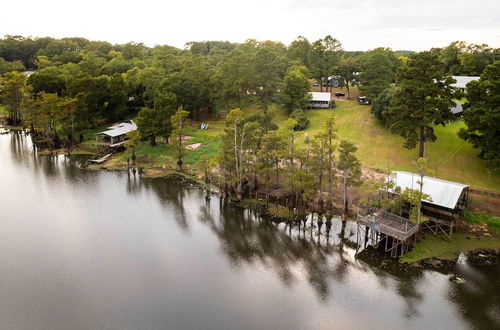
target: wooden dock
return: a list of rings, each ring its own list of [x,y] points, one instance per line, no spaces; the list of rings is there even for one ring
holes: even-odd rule
[[[88,163],[98,164],[102,164],[103,163],[111,157],[113,155],[110,153],[100,158],[92,160],[88,160]]]
[[[390,252],[392,257],[397,257],[398,253],[400,256],[410,248],[412,239],[419,229],[418,224],[402,217],[387,212],[382,210],[366,215],[358,215],[357,219],[358,235],[358,248],[363,244],[363,238],[365,248],[369,241],[373,246],[385,241],[385,251]]]

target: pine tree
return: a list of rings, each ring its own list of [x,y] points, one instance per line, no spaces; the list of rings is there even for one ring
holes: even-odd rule
[[[436,141],[436,137],[432,125],[444,125],[453,118],[450,108],[454,105],[453,98],[453,89],[450,85],[455,81],[445,73],[445,67],[436,53],[425,51],[412,56],[406,65],[397,74],[397,87],[390,102],[390,106],[383,113],[392,131],[405,138],[404,147],[412,149],[419,143],[419,157],[424,157],[424,145],[426,141]]]

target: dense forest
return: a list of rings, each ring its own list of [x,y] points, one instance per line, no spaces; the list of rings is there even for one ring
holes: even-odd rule
[[[328,82],[333,78],[348,92],[354,85],[373,102],[372,112],[395,133],[404,137],[408,148],[419,146],[419,157],[424,157],[424,141],[435,141],[432,125],[445,124],[454,118],[449,110],[455,99],[465,97],[449,87],[453,82],[451,75],[483,75],[481,80],[471,85],[470,103],[466,103],[464,118],[469,128],[459,134],[481,149],[481,156],[495,168],[499,162],[499,119],[498,100],[491,100],[490,89],[495,88],[498,96],[500,49],[460,42],[418,53],[381,48],[354,52],[345,51],[340,41],[330,36],[312,42],[300,36],[288,46],[280,42],[249,40],[243,43],[219,41],[190,42],[182,49],[164,45],[148,47],[141,43],[113,44],[81,38],[65,38],[61,39],[6,36],[0,42],[1,101],[8,114],[9,124],[27,127],[36,140],[49,148],[72,145],[83,139],[82,131],[133,117],[139,125],[140,139],[147,139],[154,147],[159,137],[173,144],[178,156],[178,169],[182,170],[182,142],[186,120],[198,120],[205,112],[227,121],[218,160],[202,159],[206,181],[211,181],[212,169],[216,162],[227,191],[237,196],[270,190],[273,183],[287,186],[287,205],[300,208],[303,201],[319,195],[319,204],[323,206],[323,189],[331,197],[338,176],[344,193],[343,206],[347,207],[347,186],[359,183],[360,165],[355,156],[356,147],[347,141],[336,141],[334,122],[327,122],[321,134],[306,139],[304,148],[295,147],[295,132],[308,126],[304,111],[314,81],[322,92],[333,90]],[[290,118],[278,126],[273,120],[272,103],[287,110]],[[249,102],[253,102],[262,110],[247,117],[241,109]],[[484,118],[491,118],[485,125]]]

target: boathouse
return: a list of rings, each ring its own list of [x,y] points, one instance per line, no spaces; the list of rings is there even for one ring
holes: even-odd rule
[[[132,119],[131,121],[121,123],[108,127],[108,130],[96,133],[96,140],[99,146],[106,146],[111,148],[115,148],[121,146],[125,143],[125,135],[130,132],[137,130],[137,126]]]
[[[331,97],[331,93],[329,92],[310,92],[311,98],[309,102],[307,107],[309,108],[316,109],[326,109],[330,108]]]
[[[467,204],[469,191],[469,186],[467,185],[427,176],[423,176],[423,181],[422,192],[430,196],[431,201],[422,201],[422,212],[438,217],[454,217],[462,213]],[[392,177],[396,187],[399,187],[403,192],[406,188],[413,189],[420,189],[418,182],[421,179],[419,174],[402,171],[393,171]]]
[[[427,220],[423,222],[416,223],[406,218],[390,213],[383,209],[370,213],[357,215],[358,235],[358,247],[362,245],[364,238],[364,245],[369,245],[385,244],[385,251],[390,252],[391,256],[395,257],[408,251],[414,240],[417,232],[421,229],[431,231],[435,236],[442,235],[447,239],[451,240],[454,224],[458,215],[462,214],[468,202],[469,186],[462,184],[431,177],[423,176],[422,192],[430,196],[430,201],[423,201],[421,208],[422,214]],[[421,178],[419,174],[402,171],[393,171],[388,180],[394,181],[395,187],[388,192],[396,196],[407,189],[420,190],[419,182]]]

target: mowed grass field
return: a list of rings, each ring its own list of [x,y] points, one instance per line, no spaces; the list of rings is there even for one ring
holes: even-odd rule
[[[335,117],[339,137],[355,144],[358,148],[357,155],[363,166],[380,169],[415,171],[414,162],[418,155],[417,149],[408,150],[402,146],[404,141],[400,136],[392,134],[370,114],[370,106],[362,106],[353,101],[337,102],[337,108],[328,110],[306,110],[310,123],[308,129],[301,133],[301,144],[305,133],[312,137],[322,129],[326,119]],[[435,127],[435,131],[438,138],[436,142],[426,143],[426,155],[429,159],[430,168],[435,176],[447,180],[468,184],[475,188],[484,189],[500,192],[500,173],[488,170],[478,156],[478,151],[473,149],[472,145],[459,138],[457,134],[460,128],[465,126],[462,120],[458,120],[444,127],[440,126]]]
[[[417,149],[408,150],[403,147],[403,138],[393,134],[373,117],[370,112],[370,106],[362,106],[353,101],[337,101],[335,109],[321,110],[304,110],[310,121],[310,125],[305,131],[299,132],[296,141],[303,146],[305,133],[312,137],[323,129],[325,121],[331,117],[335,118],[338,137],[354,143],[358,147],[357,155],[364,167],[384,170],[388,169],[395,170],[416,171],[414,163],[417,158],[418,153]],[[444,127],[440,126],[435,127],[435,131],[438,138],[436,142],[426,144],[426,155],[429,159],[429,166],[434,176],[448,180],[467,184],[474,188],[500,192],[500,173],[488,170],[478,155],[478,151],[457,136],[459,129],[465,125],[462,120],[458,120]],[[192,138],[186,141],[185,145],[196,143],[203,143],[197,150],[186,150],[184,162],[187,168],[196,172],[197,163],[203,154],[209,157],[215,157],[219,151],[220,137],[224,133],[225,120],[204,121],[209,124],[208,130],[197,130],[198,122],[192,122],[187,132]],[[164,139],[159,139],[157,147],[151,147],[148,141],[141,141],[137,149],[138,162],[146,168],[166,168],[175,169],[174,153],[171,146],[165,145]],[[275,121],[278,125],[282,124],[288,117],[284,110],[274,106],[276,112]],[[261,110],[254,104],[247,104],[241,108],[245,114],[249,115]],[[122,166],[126,165],[126,159],[131,156],[128,151],[115,157],[115,161]]]

